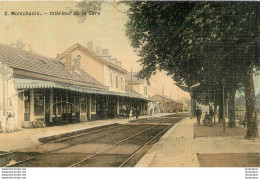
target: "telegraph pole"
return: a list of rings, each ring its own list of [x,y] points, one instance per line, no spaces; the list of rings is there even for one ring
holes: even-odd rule
[[[132,81],[132,67],[131,70],[131,95],[132,93],[132,86],[133,88]]]
[[[164,98],[164,86],[162,86],[162,94]]]
[[[164,92],[164,86],[162,86],[162,90],[163,100],[163,110],[166,110],[165,109],[165,105]],[[166,111],[164,111],[164,112],[165,112]]]
[[[225,92],[224,81],[223,79],[223,91],[222,90],[223,96],[223,112],[222,110],[223,114],[223,132],[225,132],[225,113],[224,115],[225,107],[225,96],[224,98],[225,93],[224,92]]]
[[[6,126],[5,111],[6,110],[5,107],[6,109],[5,104],[5,74],[4,63],[4,59],[2,56],[2,69],[1,67],[2,71],[1,69],[2,73],[2,109],[3,111],[2,122],[0,123],[3,130],[3,133],[7,132],[6,131]]]
[[[214,105],[213,103],[214,107],[214,126],[216,122],[216,118],[215,115],[216,117],[216,112],[215,107],[216,105],[215,92],[214,90]]]
[[[3,111],[3,116],[5,116],[5,75],[4,62],[4,58],[2,58],[2,99],[3,107],[2,105]]]

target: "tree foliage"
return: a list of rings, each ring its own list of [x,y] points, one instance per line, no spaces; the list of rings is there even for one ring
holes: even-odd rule
[[[102,3],[105,1],[81,1],[79,2],[78,2],[74,8],[69,8],[70,10],[70,12],[75,13],[75,14],[78,18],[78,22],[82,23],[83,22],[86,20],[89,12],[91,11],[95,12],[96,11],[100,11],[102,6]],[[87,14],[83,14],[82,11],[87,13]]]
[[[25,48],[25,44],[23,40],[21,39],[20,39],[16,40],[16,41],[11,43],[10,46],[13,47],[21,49],[24,49]]]
[[[236,3],[232,2],[216,2],[212,3],[204,2],[137,2],[131,5],[128,15],[130,19],[126,26],[127,30],[126,34],[129,38],[133,47],[138,49],[141,58],[140,61],[143,67],[140,76],[149,76],[154,73],[156,69],[168,71],[168,75],[172,75],[175,81],[180,84],[184,83],[190,86],[199,82],[207,81],[208,79],[220,82],[224,77],[227,82],[232,80],[235,84],[241,81],[241,72],[244,65],[249,63],[253,63],[259,66],[259,60],[258,51],[259,45],[256,38],[259,34],[259,25],[257,19],[259,19],[259,3],[247,2]],[[230,76],[231,72],[235,74]]]
[[[155,73],[157,69],[167,71],[170,76],[176,81],[177,85],[186,85],[190,87],[200,82],[200,87],[195,88],[193,92],[196,98],[201,102],[206,103],[214,100],[217,94],[217,104],[223,103],[221,94],[223,87],[225,91],[224,97],[228,96],[230,100],[234,101],[235,90],[244,85],[250,99],[247,99],[248,104],[253,104],[252,91],[253,85],[251,79],[253,68],[260,68],[260,62],[259,54],[260,50],[259,36],[260,28],[260,2],[136,2],[131,4],[128,14],[130,20],[126,25],[127,30],[125,34],[129,37],[132,46],[138,50],[140,58],[140,62],[143,68],[139,75],[142,77],[148,77]],[[255,117],[253,108],[254,104],[251,108],[247,110],[252,112],[251,118]],[[234,107],[229,109],[234,113]]]

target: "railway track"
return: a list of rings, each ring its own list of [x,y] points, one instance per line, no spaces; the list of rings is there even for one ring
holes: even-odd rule
[[[150,120],[143,121],[143,123],[122,125],[114,126],[81,134],[66,137],[43,144],[36,150],[33,149],[25,151],[19,151],[15,153],[7,153],[8,159],[4,158],[5,154],[0,155],[0,166],[9,167],[129,167],[134,166],[156,141],[171,127],[181,120],[177,119],[169,121],[165,119],[163,120],[157,120],[157,123],[150,124]],[[16,161],[10,162],[10,158],[16,158],[11,155],[20,156],[20,159]],[[45,151],[40,151],[45,147],[49,148]],[[25,154],[24,153],[29,155],[22,156]]]
[[[73,142],[75,143],[68,145],[70,146],[63,146],[59,148],[41,153],[37,152],[26,152],[23,150],[18,150],[1,154],[0,155],[0,167],[9,167],[14,166],[19,163],[20,163],[40,157],[45,155],[65,148],[71,146],[78,145],[79,143]],[[120,126],[109,126],[108,128],[102,129],[95,131],[91,131],[86,133],[75,135],[70,137],[66,137],[39,145],[38,148],[47,145],[72,140],[77,138],[80,139],[80,137],[83,137],[95,134],[101,132],[105,132],[105,134],[108,130],[115,129],[122,127],[122,126],[118,125]],[[94,140],[98,138],[103,137],[110,134],[109,132],[108,134],[102,135],[98,134],[98,137],[86,140],[89,141]],[[128,129],[133,127],[135,126],[130,125],[127,127],[119,130],[123,130]],[[84,142],[80,142],[83,143],[86,141],[82,141]],[[117,132],[119,131],[114,131]]]
[[[53,167],[57,165],[58,162],[58,166],[62,165],[63,166],[68,166],[65,164],[66,162],[66,154],[58,153],[59,151],[71,149],[83,144],[93,142],[91,141],[101,140],[105,138],[106,136],[109,140],[109,136],[117,134],[120,132],[123,133],[129,129],[133,129],[144,128],[144,126],[129,125],[125,125],[120,127],[122,128],[112,129],[112,132],[108,132],[108,130],[104,130],[103,133],[98,133],[98,136],[93,136],[87,135],[75,138],[69,139],[62,141],[54,142],[58,144],[62,142],[62,147],[46,152],[40,154],[29,158],[26,158],[18,162],[8,164],[4,167],[46,167],[50,165],[54,164]],[[75,156],[75,159],[84,155],[80,154],[80,155]],[[43,160],[46,159],[46,161],[51,160],[51,163],[47,162],[47,163]],[[65,160],[65,163],[59,161],[63,160],[59,160],[61,159]],[[68,156],[72,156],[68,153],[67,154]],[[37,161],[42,161],[38,163]]]
[[[70,167],[74,167],[79,166],[83,163],[96,156],[99,154],[100,154],[120,144],[140,134],[151,129],[155,128],[157,126],[153,126],[148,128],[147,128],[130,136],[119,141],[120,142],[115,143],[112,145],[104,148],[100,150],[92,155],[88,156],[89,157],[84,158],[78,162],[73,164],[74,165],[70,165]]]
[[[145,119],[138,119],[130,121],[132,123],[144,124],[143,123],[149,124],[147,123],[152,124],[158,124],[163,122],[164,123],[169,125],[174,124],[177,122],[178,122],[184,118],[178,117],[171,117],[165,116],[163,117],[156,117]]]
[[[167,130],[173,126],[174,125],[167,125],[161,124],[159,125],[153,126],[137,133],[114,144],[113,145],[98,151],[90,156],[87,157],[70,166],[71,167],[133,167],[147,151],[151,146],[152,142],[156,142],[155,139],[159,139],[160,136],[164,134]],[[136,143],[138,142],[142,143],[136,148],[133,148],[129,150],[126,154],[119,156],[121,155],[115,155],[114,152],[115,151],[119,148],[125,148],[122,146],[128,146],[129,143]],[[139,138],[139,141],[137,141],[138,139]],[[146,138],[143,137],[146,136]]]

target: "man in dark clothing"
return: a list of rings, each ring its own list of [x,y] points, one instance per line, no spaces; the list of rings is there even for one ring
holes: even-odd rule
[[[139,107],[137,107],[136,112],[136,119],[139,119],[140,111]]]
[[[210,107],[209,114],[210,125],[212,128],[213,124],[213,120],[212,120],[214,117],[214,112],[212,107]]]
[[[127,107],[126,112],[126,119],[129,119],[130,109],[131,108]]]
[[[132,111],[132,116],[136,116],[136,108],[133,108]]]
[[[200,125],[200,121],[202,113],[201,108],[200,110],[198,106],[196,111],[197,121],[198,125]]]

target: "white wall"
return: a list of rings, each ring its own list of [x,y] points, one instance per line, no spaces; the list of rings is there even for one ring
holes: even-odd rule
[[[18,94],[14,86],[13,69],[8,67],[4,65],[4,70],[5,74],[4,79],[5,77],[4,86],[3,84],[2,77],[3,79],[2,72],[3,66],[1,63],[0,66],[0,72],[1,70],[0,77],[0,111],[1,127],[5,126],[5,131],[8,132],[12,132],[21,128],[21,121],[18,121]],[[8,120],[6,119],[8,115],[6,114],[11,113],[13,117],[8,118]],[[5,100],[5,107],[3,105],[3,100]],[[5,109],[5,114],[3,114],[3,113],[4,107]]]
[[[123,92],[124,94],[125,90],[125,74],[115,69],[109,67],[108,81],[109,81],[109,89],[110,91]],[[112,74],[112,86],[111,83],[111,72]],[[116,79],[117,79],[118,85],[117,87],[116,83]],[[122,84],[121,81],[121,77],[122,79]]]

